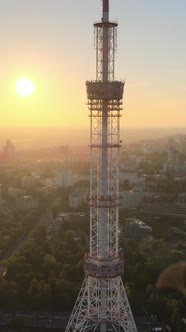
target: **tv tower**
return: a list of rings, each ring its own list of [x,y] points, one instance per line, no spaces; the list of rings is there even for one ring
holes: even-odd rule
[[[114,68],[115,60],[117,23],[109,21],[109,0],[102,0],[103,4],[102,21],[94,24],[95,34],[96,62],[96,81],[86,81],[88,104],[90,112],[90,194],[89,198],[90,212],[90,244],[89,253],[85,253],[84,262],[85,279],[65,331],[68,332],[90,331],[99,332],[116,331],[121,332],[137,332],[137,330],[126,294],[121,277],[124,271],[124,262],[122,254],[119,248],[119,208],[120,202],[119,187],[120,135],[120,121],[124,86],[124,82],[114,80]]]

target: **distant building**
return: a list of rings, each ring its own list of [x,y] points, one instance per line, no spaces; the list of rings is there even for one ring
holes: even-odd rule
[[[21,179],[21,183],[22,187],[27,188],[29,188],[41,183],[41,179],[40,176],[25,176]]]
[[[69,196],[69,204],[70,208],[75,209],[79,208],[82,204],[82,196],[81,192],[72,192]]]
[[[12,143],[11,140],[8,139],[6,142],[6,143],[3,147],[2,151],[0,155],[0,161],[5,162],[10,162],[15,159],[16,148],[15,147]]]
[[[90,177],[90,176],[86,174],[79,174],[75,176],[74,175],[73,184],[75,184],[82,181],[87,181],[89,185]]]
[[[129,169],[132,170],[136,170],[139,166],[140,163],[145,161],[145,157],[143,156],[138,156],[134,154],[129,154],[128,159],[124,160],[123,161],[120,166],[120,169],[123,170]]]
[[[178,151],[171,147],[169,147],[168,152],[168,162],[178,162],[180,158],[180,153]]]
[[[22,197],[17,197],[16,200],[16,208],[19,209],[24,210],[37,209],[39,206],[39,201],[31,196],[20,196]]]
[[[130,154],[128,157],[128,158],[130,161],[134,161],[135,162],[137,167],[138,167],[141,162],[145,162],[146,160],[144,156],[138,156],[134,154]]]
[[[43,172],[41,171],[43,170],[36,169],[38,170],[33,170],[31,171],[31,175],[32,177],[41,176]]]
[[[64,188],[68,188],[72,186],[73,184],[73,177],[71,173],[66,170],[62,168],[60,169],[55,173],[53,182],[55,186]]]
[[[170,173],[174,175],[185,175],[186,173],[186,162],[182,161],[168,161],[163,164],[163,171],[166,172]]]
[[[39,206],[39,201],[31,196],[24,196],[24,209],[29,209],[27,210],[32,209],[37,209]]]
[[[24,189],[9,187],[8,190],[8,195],[10,198],[14,198],[16,199],[18,197],[23,196],[25,195],[25,191]]]
[[[48,187],[52,187],[54,184],[54,183],[52,178],[47,178],[43,181],[44,183],[44,185]]]
[[[129,209],[134,207],[136,208],[142,205],[146,200],[150,200],[153,198],[153,194],[152,192],[144,191],[136,191],[130,190],[132,191],[126,191],[120,192],[120,208],[123,209]]]
[[[132,207],[137,207],[142,204],[143,200],[143,193],[141,192],[127,191],[123,191],[125,192],[120,192],[120,208],[123,209],[128,209]]]
[[[125,235],[130,238],[132,239],[141,240],[152,235],[152,228],[146,224],[142,221],[135,218],[128,218],[127,220],[126,218],[125,229]]]
[[[6,154],[7,152],[7,155],[11,156],[14,155],[14,154],[16,150],[15,146],[13,145],[10,139],[9,138],[6,142],[6,144],[7,145],[3,146],[3,150]]]
[[[186,161],[183,161],[181,157],[182,155],[182,154],[179,149],[180,149],[179,145],[176,138],[170,138],[168,142],[168,150],[167,163],[166,161],[163,165],[163,171],[166,172],[170,173],[174,175],[185,175],[186,173]]]
[[[140,176],[135,172],[120,172],[120,173],[119,177],[120,181],[121,184],[126,181],[128,181],[129,185],[132,186],[137,186],[141,188],[142,190],[145,186],[145,176]]]

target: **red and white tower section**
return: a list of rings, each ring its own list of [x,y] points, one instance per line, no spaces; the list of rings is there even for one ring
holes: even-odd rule
[[[85,279],[68,323],[66,328],[66,332],[92,331],[99,332],[115,331],[122,332],[137,332],[137,330],[126,294],[121,277],[124,271],[124,263],[123,256],[119,249],[119,207],[120,203],[119,184],[120,140],[120,119],[121,115],[124,86],[124,82],[116,81],[114,77],[114,71],[117,31],[117,23],[109,21],[109,0],[103,0],[103,10],[101,22],[94,24],[95,34],[96,62],[96,81],[86,81],[88,104],[90,112],[90,195],[89,199],[90,211],[90,244],[89,253],[84,256],[84,263]]]

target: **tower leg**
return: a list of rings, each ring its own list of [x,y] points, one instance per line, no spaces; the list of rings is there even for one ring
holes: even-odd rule
[[[96,332],[104,332],[112,330],[114,332],[137,332],[137,330],[130,307],[122,281],[120,276],[114,278],[104,279],[100,279],[89,276],[85,278],[85,279],[81,289],[67,326],[65,332],[83,332],[87,331]],[[104,290],[106,307],[103,308],[103,303],[101,300],[101,294]]]

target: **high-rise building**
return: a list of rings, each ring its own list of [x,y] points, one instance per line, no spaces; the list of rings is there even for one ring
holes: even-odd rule
[[[14,160],[16,152],[16,148],[15,147],[12,143],[10,139],[7,139],[6,143],[3,147],[3,150],[1,158],[2,160],[8,162]]]

